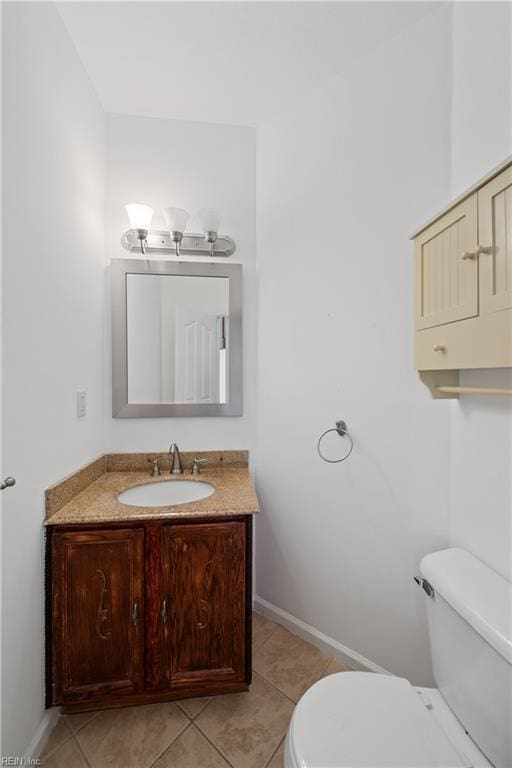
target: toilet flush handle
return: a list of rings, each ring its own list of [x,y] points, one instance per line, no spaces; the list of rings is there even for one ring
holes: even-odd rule
[[[413,578],[416,583],[421,587],[430,598],[434,599],[435,595],[435,590],[426,579],[419,577],[414,576]]]

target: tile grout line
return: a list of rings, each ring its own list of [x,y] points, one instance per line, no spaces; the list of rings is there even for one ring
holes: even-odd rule
[[[255,674],[267,683],[271,687],[277,692],[284,696],[295,706],[299,703],[292,698],[275,684],[266,678],[264,674],[260,672],[253,668],[253,674]],[[313,685],[317,682],[322,679],[329,666],[332,661],[337,661],[333,658],[329,658],[329,659],[325,667],[322,671],[320,675],[311,685]],[[301,696],[305,694],[301,694]]]
[[[325,667],[322,672],[320,677],[318,678],[319,680],[322,679],[331,663],[334,660],[331,658],[330,657]]]
[[[48,759],[52,756],[66,743],[73,737],[73,733],[67,722],[64,722],[68,730],[68,735],[61,741],[50,751],[45,755],[45,759]],[[55,725],[48,737],[48,741],[58,726],[62,717],[55,723]]]
[[[193,723],[195,724],[196,719],[201,715],[202,715],[204,711],[208,708],[213,701],[214,701],[215,697],[211,697],[209,700],[200,711],[196,714],[192,720]]]
[[[267,763],[266,763],[264,768],[268,768],[268,767],[272,761],[279,750],[281,746],[284,742],[286,737],[286,733],[281,740],[279,742],[276,748],[273,752]]]
[[[68,718],[74,715],[64,715],[62,716],[65,720],[73,736],[76,736],[80,731],[91,723],[101,712],[106,710],[97,710],[90,713],[91,717],[86,722],[82,723],[79,727],[75,728],[70,724]]]
[[[228,764],[232,768],[237,768],[231,762],[228,758],[210,737],[202,730],[199,724],[194,723],[199,731],[206,739],[216,750],[221,756]],[[276,749],[272,753],[268,761],[261,768],[267,768],[270,762],[273,758],[276,752],[286,736],[287,727],[284,732],[280,737]],[[271,686],[276,692],[281,693],[279,690]],[[289,698],[285,696],[285,698]],[[260,675],[257,676],[261,677]]]
[[[296,706],[298,702],[295,701],[276,685],[266,678],[264,674],[257,671],[253,666],[252,671],[261,678],[275,690],[283,695]],[[259,650],[264,647],[271,638],[277,629],[282,626],[274,622],[270,622],[275,626],[268,638],[260,645],[256,646],[253,650]],[[326,664],[317,680],[314,681],[314,684],[323,678],[331,662],[335,661],[334,657],[328,657]],[[306,641],[305,642],[313,648],[317,648],[307,641]],[[284,626],[282,628],[289,632]],[[258,614],[265,618],[262,614]],[[302,640],[299,636],[295,636]]]
[[[80,743],[77,738],[76,739],[74,733],[72,737],[79,752],[83,758],[85,763],[88,768],[91,768],[91,764],[85,751],[82,747]]]
[[[295,701],[287,694],[266,678],[260,673],[253,669],[253,674],[255,674],[259,677],[268,685],[275,691],[283,696],[294,705],[294,708],[298,703]]]
[[[211,697],[203,706],[196,715],[190,716],[180,705],[180,701],[190,701],[195,699],[183,699],[175,702],[179,708],[189,719],[194,724],[195,719],[200,716],[212,701],[216,697]]]
[[[192,724],[192,720],[178,706],[178,711],[182,713],[184,717],[188,720],[187,724],[157,756],[146,768],[152,768],[155,764],[175,742]],[[84,758],[88,768],[92,768],[84,748],[81,745],[78,738],[74,737],[79,735],[77,730],[77,734],[72,736],[79,748],[79,750]],[[95,717],[82,726],[81,730],[96,718]],[[101,710],[105,712],[109,710]]]
[[[262,643],[256,646],[253,646],[253,650],[258,650],[264,646],[271,638],[280,625],[268,619],[261,614],[253,610],[254,613],[257,613],[257,615],[261,616],[271,623],[273,626],[272,632],[270,634]]]
[[[228,765],[232,768],[236,768],[227,757],[209,736],[202,730],[198,724],[193,723],[198,731],[215,750]]]
[[[178,708],[180,712],[182,712],[187,718],[190,722],[193,722],[193,718],[181,707],[180,702],[181,701],[188,701],[185,699],[183,700],[177,700],[173,702]]]
[[[153,761],[145,768],[152,768],[166,753],[181,736],[186,733],[192,725],[192,721],[190,719],[188,724],[183,728],[171,742],[164,748],[162,752],[158,754],[154,761]]]

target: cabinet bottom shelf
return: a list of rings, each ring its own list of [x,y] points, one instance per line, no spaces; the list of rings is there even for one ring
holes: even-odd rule
[[[74,714],[82,712],[158,703],[178,701],[193,698],[199,698],[245,692],[249,691],[250,682],[243,682],[209,685],[191,690],[172,690],[159,691],[149,690],[125,695],[115,694],[110,695],[103,693],[101,699],[78,702],[68,702],[61,705],[63,714]]]

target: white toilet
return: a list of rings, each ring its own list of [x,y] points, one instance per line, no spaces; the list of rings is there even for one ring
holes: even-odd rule
[[[500,768],[512,768],[512,585],[463,549],[453,548],[427,555],[421,563],[422,584],[426,592],[429,632],[434,674],[438,689],[416,688],[403,678],[365,672],[344,672],[321,679],[307,691],[296,706],[286,739],[285,768],[438,768],[494,766]]]

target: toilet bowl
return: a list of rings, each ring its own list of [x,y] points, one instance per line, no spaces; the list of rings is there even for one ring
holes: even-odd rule
[[[450,711],[444,710],[442,698],[435,689],[418,689],[402,678],[368,672],[343,672],[322,679],[307,691],[294,711],[285,746],[285,768],[353,768],[360,766],[379,768],[456,768],[472,766],[482,768],[491,766]],[[447,726],[444,731],[438,720]]]
[[[287,735],[285,747],[285,768],[436,768],[483,767],[512,768],[512,588],[510,583],[464,550],[453,548],[425,556],[420,567],[425,593],[434,675],[439,688],[416,688],[403,678],[368,672],[343,672],[321,679],[306,692],[295,708]]]

